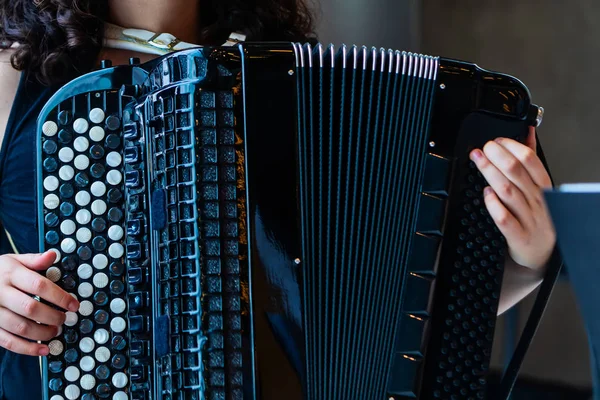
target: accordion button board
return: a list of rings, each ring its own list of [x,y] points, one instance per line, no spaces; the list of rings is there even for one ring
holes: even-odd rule
[[[506,243],[485,210],[481,195],[486,183],[467,158],[469,150],[501,135],[521,140],[540,115],[525,86],[512,77],[483,70],[472,64],[396,51],[279,43],[191,49],[164,56],[142,65],[135,59],[127,67],[103,63],[103,68],[77,78],[60,89],[43,110],[38,121],[38,203],[40,248],[56,252],[56,263],[43,274],[81,302],[78,313],[68,312],[63,332],[49,343],[50,355],[43,360],[43,399],[184,400],[299,399],[486,399],[487,379]]]

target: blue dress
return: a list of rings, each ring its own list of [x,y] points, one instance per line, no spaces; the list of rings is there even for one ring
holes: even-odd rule
[[[36,149],[35,142],[37,117],[44,105],[54,93],[56,88],[43,86],[32,78],[28,78],[23,72],[18,88],[8,122],[0,154],[0,223],[11,235],[19,253],[34,253],[39,251],[37,229],[35,178],[36,168]],[[41,399],[41,377],[38,357],[25,356],[12,353],[0,348],[0,400],[34,400]],[[14,253],[3,228],[0,233],[0,254]]]

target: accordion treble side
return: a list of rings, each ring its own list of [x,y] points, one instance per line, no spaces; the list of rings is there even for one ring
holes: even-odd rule
[[[485,398],[506,243],[486,211],[481,195],[486,182],[467,158],[470,150],[500,136],[522,140],[541,119],[542,109],[532,104],[527,88],[513,77],[480,69],[475,64],[397,51],[287,43],[248,44],[231,47],[200,48],[176,52],[147,63],[105,68],[80,77],[59,90],[42,111],[38,125],[38,200],[40,247],[57,252],[56,263],[44,274],[82,302],[78,313],[69,313],[62,335],[49,342],[51,353],[43,362],[44,400],[108,398],[115,399],[333,399]]]

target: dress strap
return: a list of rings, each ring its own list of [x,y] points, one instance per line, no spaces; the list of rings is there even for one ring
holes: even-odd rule
[[[125,28],[105,22],[104,46],[107,47],[127,50],[150,54],[162,55],[177,51],[193,48],[201,47],[202,46],[181,41],[171,34],[167,33],[156,33],[146,30]],[[233,32],[223,46],[232,46],[240,42],[244,42],[247,36],[240,33]]]

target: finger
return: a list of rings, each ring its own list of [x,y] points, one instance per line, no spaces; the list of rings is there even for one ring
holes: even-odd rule
[[[11,275],[11,284],[16,288],[26,293],[35,295],[63,309],[74,312],[78,311],[79,307],[78,301],[51,281],[38,273],[24,268],[17,268]]]
[[[548,172],[535,152],[529,147],[510,139],[502,138],[497,140],[497,143],[519,161],[526,171],[533,183],[539,187],[544,188],[552,187],[551,182]]]
[[[506,208],[492,188],[488,186],[484,190],[484,200],[488,212],[502,234],[506,237],[508,241],[518,240],[525,235],[525,231],[523,227],[511,212]]]
[[[49,350],[48,346],[40,344],[33,342],[29,342],[24,339],[16,337],[16,336],[0,328],[0,346],[12,352],[25,355],[36,356],[46,356],[49,354]]]
[[[66,314],[38,301],[27,295],[13,288],[9,288],[2,291],[0,295],[1,304],[6,308],[21,316],[47,325],[60,326],[64,324],[66,318]]]
[[[519,159],[515,157],[512,153],[495,141],[487,143],[484,147],[483,151],[485,155],[504,176],[505,176],[520,190],[531,206],[537,205],[536,197],[539,192],[539,188],[534,183],[531,177]],[[518,145],[529,153],[532,151],[523,145]],[[510,140],[496,139],[501,142]]]
[[[525,145],[537,153],[537,146],[536,131],[534,127],[529,127],[529,132],[526,140]]]
[[[3,329],[18,336],[29,339],[39,341],[47,341],[58,335],[62,329],[62,327],[50,326],[42,325],[26,319],[5,308],[0,308],[0,319]]]
[[[520,222],[529,224],[532,219],[529,205],[520,190],[502,173],[496,167],[486,156],[481,150],[476,149],[471,152],[471,158],[483,176],[499,198],[503,202],[505,206]]]
[[[52,251],[48,251],[41,254],[10,254],[10,258],[11,257],[28,268],[34,270],[38,271],[42,271],[47,269],[53,264],[56,259],[56,253]]]

